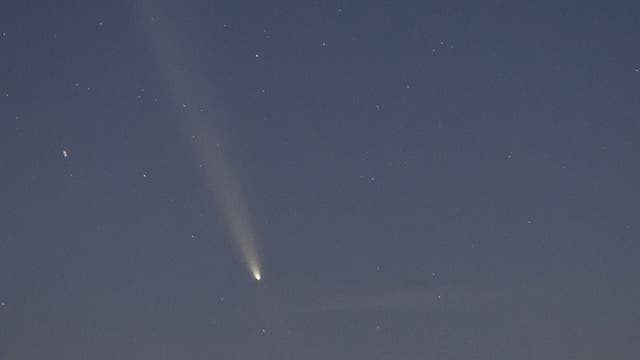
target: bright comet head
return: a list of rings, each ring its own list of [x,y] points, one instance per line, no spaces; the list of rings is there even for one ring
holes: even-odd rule
[[[258,270],[254,270],[253,273],[254,278],[258,281],[261,280],[261,275],[259,271]]]

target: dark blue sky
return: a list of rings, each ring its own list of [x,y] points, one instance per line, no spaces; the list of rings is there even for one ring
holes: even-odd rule
[[[0,5],[0,359],[543,359],[639,359],[640,245],[640,7],[636,1],[573,1],[516,3],[507,1],[6,1]],[[263,279],[255,281],[246,267],[257,260]],[[240,244],[255,245],[255,257]]]

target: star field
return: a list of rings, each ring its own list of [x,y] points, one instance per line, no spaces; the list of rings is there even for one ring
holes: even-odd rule
[[[640,140],[640,6],[633,1],[528,3],[455,1],[154,1],[140,0],[48,2],[8,0],[0,6],[0,359],[431,359],[638,359],[640,349],[636,340],[640,319],[640,244]]]

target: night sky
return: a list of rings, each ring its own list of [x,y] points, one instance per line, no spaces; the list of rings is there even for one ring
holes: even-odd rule
[[[636,1],[201,1],[37,1],[5,0],[0,2],[0,360],[149,359],[402,360],[447,359],[640,359],[640,2]]]

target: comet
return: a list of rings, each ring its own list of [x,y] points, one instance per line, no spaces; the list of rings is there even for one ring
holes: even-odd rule
[[[188,34],[178,38],[181,29],[171,28],[166,21],[160,25],[155,21],[156,17],[148,15],[157,13],[154,2],[142,1],[140,10],[143,27],[148,37],[154,60],[164,76],[168,89],[168,94],[174,104],[181,104],[177,110],[177,120],[189,141],[202,168],[205,184],[220,211],[229,231],[230,236],[248,271],[255,280],[260,281],[262,276],[255,230],[252,224],[250,213],[240,183],[228,161],[227,153],[230,152],[224,142],[220,125],[215,121],[223,115],[221,111],[203,111],[212,108],[210,99],[215,99],[215,93],[209,82],[202,80],[207,78],[193,66],[194,60],[181,56],[184,52],[182,46],[188,43],[188,39],[194,39]],[[192,49],[195,44],[189,44]],[[181,69],[191,69],[186,71]],[[195,111],[190,109],[200,109]]]
[[[254,269],[253,274],[253,278],[254,276],[255,280],[260,281],[262,276],[261,275],[260,271],[258,270],[260,269]]]

